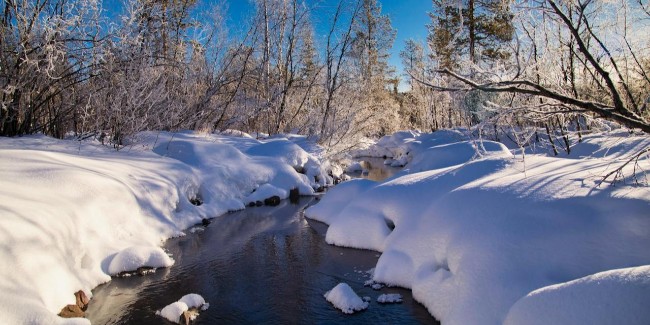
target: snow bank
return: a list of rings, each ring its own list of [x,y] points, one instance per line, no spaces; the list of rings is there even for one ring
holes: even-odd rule
[[[504,324],[519,324],[523,325],[534,324],[604,324],[622,324],[635,325],[650,324],[650,310],[648,306],[650,299],[650,266],[613,270],[599,273],[568,282],[554,285],[535,290],[518,301],[511,309]]]
[[[300,147],[278,140],[271,140],[267,145],[253,139],[241,138],[229,138],[227,143],[221,136],[211,135],[200,135],[192,133],[171,134],[158,135],[158,142],[153,151],[163,156],[173,158],[193,167],[199,171],[203,180],[199,189],[199,193],[207,205],[203,208],[205,216],[215,216],[230,211],[242,209],[247,202],[245,198],[256,190],[260,185],[269,184],[273,187],[287,191],[297,187],[301,195],[311,195],[315,193],[314,189],[322,185],[314,179],[299,173],[288,162],[288,152],[293,149],[294,159],[290,162],[298,162],[298,157],[309,157]],[[234,146],[231,142],[239,142],[252,153],[247,155]],[[320,173],[319,165],[314,161],[315,170]],[[304,161],[300,161],[303,165],[307,165],[309,158]],[[272,156],[275,150],[277,156]]]
[[[92,141],[65,141],[42,136],[29,136],[18,138],[0,138],[0,287],[4,288],[0,300],[0,319],[9,324],[36,323],[40,324],[87,323],[87,320],[65,320],[56,316],[65,305],[76,303],[73,293],[81,289],[90,295],[92,288],[111,279],[109,275],[145,266],[154,267],[170,266],[173,262],[159,247],[166,238],[182,235],[182,231],[208,218],[241,208],[252,193],[281,194],[297,186],[303,195],[313,194],[315,189],[328,183],[327,177],[318,180],[299,173],[287,161],[286,154],[247,155],[247,149],[264,144],[241,133],[237,137],[186,132],[176,133],[146,132],[137,136],[138,144],[116,151]],[[314,156],[275,138],[269,141],[293,148],[299,157],[308,157],[303,166],[313,174],[327,174]],[[296,138],[306,146],[304,139]]]
[[[352,155],[356,157],[383,157],[394,158],[394,161],[407,160],[407,156],[431,147],[443,144],[452,143],[469,139],[461,130],[440,130],[433,133],[421,133],[417,131],[409,130],[397,132],[393,134],[384,136],[375,143],[364,149],[354,151]]]
[[[324,296],[328,302],[332,303],[336,308],[340,309],[343,313],[348,314],[352,314],[355,312],[363,310],[367,308],[369,304],[365,301],[360,298],[347,283],[340,283],[324,295]]]
[[[625,161],[613,157],[580,159],[553,158],[540,155],[527,155],[525,161],[515,159],[501,144],[484,141],[482,147],[478,142],[456,141],[447,132],[438,140],[435,133],[419,136],[435,146],[411,146],[411,161],[402,173],[382,183],[362,182],[344,184],[329,191],[320,203],[306,210],[306,216],[329,223],[326,240],[337,245],[372,249],[382,252],[372,280],[413,289],[414,298],[426,306],[432,315],[446,324],[501,324],[516,301],[537,289],[573,280],[599,272],[615,269],[650,264],[650,188],[641,186],[629,186],[630,179],[613,187],[606,186],[596,187],[602,176]],[[620,148],[633,148],[643,140],[633,137],[618,137],[616,142]],[[644,157],[637,166],[641,180],[645,169],[650,171],[650,162]],[[630,166],[622,173],[629,176],[634,167]],[[649,302],[646,296],[639,296],[646,306]],[[621,152],[619,157],[627,157],[630,153]]]
[[[193,308],[202,310],[206,310],[209,308],[209,304],[205,302],[204,298],[197,294],[187,294],[177,301],[166,306],[160,311],[156,311],[156,315],[158,315],[172,322],[179,324],[181,323],[181,317],[185,311],[187,311]],[[194,320],[198,315],[198,313],[192,313],[189,320]]]

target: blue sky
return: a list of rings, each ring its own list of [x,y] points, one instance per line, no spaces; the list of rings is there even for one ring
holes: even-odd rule
[[[431,0],[380,0],[382,7],[382,12],[390,17],[392,22],[393,27],[397,30],[397,34],[389,63],[397,68],[398,74],[402,75],[402,65],[399,57],[399,53],[404,47],[405,41],[411,38],[416,40],[423,41],[426,39],[427,30],[425,25],[429,23],[428,12],[431,11],[432,5]],[[328,20],[338,0],[322,0],[318,5],[318,9],[312,13],[315,27],[315,32],[322,37],[325,37],[329,26]],[[247,16],[251,14],[253,8],[251,2],[247,0],[227,0],[228,12],[228,24],[233,26],[244,20]],[[407,83],[402,82],[401,89]],[[313,3],[314,0],[309,0],[308,3]]]

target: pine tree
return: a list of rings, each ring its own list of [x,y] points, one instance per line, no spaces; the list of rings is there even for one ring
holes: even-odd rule
[[[442,67],[453,68],[456,60],[463,55],[473,63],[488,62],[508,58],[508,53],[503,50],[503,45],[511,41],[514,33],[514,27],[512,21],[513,17],[509,9],[510,0],[466,0],[460,1],[438,0],[432,0],[434,10],[430,15],[432,21],[429,27],[429,41]]]
[[[390,71],[388,63],[389,52],[392,47],[396,34],[391,24],[390,18],[381,12],[381,6],[377,0],[362,0],[362,4],[361,11],[354,27],[353,54],[357,59],[360,69],[361,76],[364,82],[375,84],[385,83],[389,77],[388,75]]]

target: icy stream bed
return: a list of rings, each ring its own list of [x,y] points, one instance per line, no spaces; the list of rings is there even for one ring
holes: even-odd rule
[[[436,323],[423,306],[414,301],[409,290],[394,288],[373,289],[363,285],[371,276],[366,272],[375,266],[380,253],[372,251],[343,248],[326,244],[324,238],[327,225],[303,218],[302,211],[315,202],[315,198],[302,198],[298,204],[291,204],[285,199],[278,207],[256,207],[214,218],[209,226],[189,229],[186,236],[168,240],[164,248],[173,255],[176,263],[173,267],[159,270],[152,275],[113,279],[108,284],[97,287],[86,315],[93,324],[160,324],[166,322],[154,313],[186,293],[199,293],[210,303],[210,308],[202,312],[194,324],[234,323],[239,324],[295,324],[350,323],[427,324]],[[347,282],[358,295],[372,298],[368,310],[352,315],[343,314],[326,301],[323,294],[341,282]],[[404,297],[401,304],[382,305],[377,302],[379,295],[388,293],[399,293]]]

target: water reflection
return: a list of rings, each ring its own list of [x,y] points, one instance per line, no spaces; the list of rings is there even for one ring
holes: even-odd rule
[[[382,158],[366,157],[362,157],[357,159],[363,161],[370,163],[371,167],[368,172],[363,174],[360,172],[351,173],[350,176],[364,178],[375,181],[382,181],[392,176],[401,170],[402,170],[402,167],[393,167],[384,164],[384,159]]]
[[[314,203],[314,198],[302,198],[296,206],[284,200],[280,206],[252,208],[218,217],[203,231],[191,233],[184,237],[169,240],[165,247],[174,256],[176,263],[171,269],[161,270],[150,276],[116,279],[96,289],[87,314],[93,324],[159,324],[167,322],[154,315],[155,311],[189,293],[200,293],[210,304],[210,308],[199,316],[195,324],[267,324],[384,323],[436,323],[424,307],[413,301],[409,290],[386,288],[376,292],[362,284],[369,277],[364,271],[374,267],[379,255],[373,251],[349,249],[327,245],[324,241],[326,225],[305,219],[301,213],[307,206]],[[342,281],[348,282],[360,296],[369,296],[373,299],[367,311],[353,315],[345,315],[331,306],[323,297],[324,293]],[[395,305],[381,305],[375,302],[380,293],[399,292],[404,296],[404,303]]]

